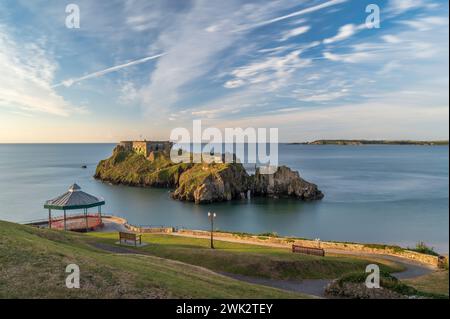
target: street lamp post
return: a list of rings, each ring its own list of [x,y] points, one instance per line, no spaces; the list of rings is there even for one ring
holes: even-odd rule
[[[321,239],[320,238],[316,238],[315,240],[318,246],[318,248],[321,248]]]
[[[214,227],[214,220],[216,217],[217,216],[216,213],[214,213],[208,212],[208,217],[211,221],[211,225],[210,238],[210,243],[211,249],[214,249],[213,237]]]

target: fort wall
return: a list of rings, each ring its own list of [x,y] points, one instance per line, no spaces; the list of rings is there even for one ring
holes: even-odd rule
[[[169,141],[147,141],[121,141],[119,144],[127,150],[137,152],[135,153],[141,154],[147,157],[153,152],[159,151],[169,153],[173,145],[173,143]]]

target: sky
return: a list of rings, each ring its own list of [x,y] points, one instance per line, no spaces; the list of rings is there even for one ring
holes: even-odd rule
[[[278,128],[280,142],[295,142],[337,138],[448,140],[449,130],[449,5],[447,0],[273,0],[269,1],[221,0],[101,0],[97,1],[83,0],[0,0],[0,143],[93,142],[114,142],[132,139],[168,139],[172,129],[182,126],[192,131],[192,120],[202,120],[203,127],[232,128]],[[67,28],[66,6],[71,3],[78,6],[80,13],[80,28]],[[380,10],[380,27],[368,28],[366,7],[374,3]]]

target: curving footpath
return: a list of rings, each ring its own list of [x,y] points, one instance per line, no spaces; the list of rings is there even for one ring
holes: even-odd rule
[[[325,298],[324,292],[327,285],[334,281],[331,279],[309,279],[300,281],[280,280],[266,279],[226,273],[220,273],[226,276],[239,280],[255,284],[263,285],[271,287],[315,296]],[[385,255],[380,255],[356,254],[353,252],[346,252],[340,251],[335,254],[341,254],[356,255],[360,257],[375,257],[378,259],[383,259],[395,262],[403,266],[405,269],[404,271],[391,274],[399,279],[409,279],[425,275],[435,270],[435,268],[431,266],[414,262],[397,257]]]

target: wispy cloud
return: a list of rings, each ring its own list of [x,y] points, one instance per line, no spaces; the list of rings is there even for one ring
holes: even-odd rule
[[[311,102],[326,102],[336,100],[346,96],[350,94],[349,93],[348,89],[341,89],[341,90],[333,92],[329,92],[321,91],[317,90],[314,94],[309,94],[298,96],[298,100],[300,101]]]
[[[229,30],[223,30],[219,32],[211,32],[207,30],[209,26],[216,24],[221,21],[235,22],[236,17],[228,14],[231,3],[225,2],[218,5],[208,1],[197,1],[191,9],[178,17],[172,28],[163,31],[154,45],[168,53],[158,61],[148,83],[141,88],[140,93],[145,111],[154,110],[158,108],[161,115],[169,110],[180,98],[181,88],[210,71],[219,61],[215,58],[217,54],[232,44],[237,37]]]
[[[428,31],[438,26],[448,26],[449,22],[448,16],[447,18],[435,16],[428,16],[426,17],[422,17],[417,19],[409,20],[405,20],[399,21],[399,23],[415,29],[422,32]]]
[[[336,54],[329,52],[324,52],[323,55],[324,58],[335,62],[339,62],[356,63],[364,61],[373,57],[373,52],[355,52],[344,54]]]
[[[280,41],[285,41],[293,37],[295,37],[305,33],[309,31],[311,27],[309,26],[301,26],[287,31],[283,33],[281,38]]]
[[[437,4],[431,1],[427,0],[390,0],[386,11],[395,15],[401,14],[410,10],[412,10],[422,8],[434,8],[438,5]]]
[[[192,3],[192,7],[179,15],[172,27],[162,32],[157,42],[151,47],[157,47],[168,54],[158,61],[155,71],[151,74],[149,83],[141,88],[142,103],[146,111],[158,108],[163,111],[159,114],[170,112],[170,108],[177,108],[176,104],[189,92],[185,88],[212,71],[214,68],[221,67],[228,58],[220,55],[226,50],[233,48],[230,59],[237,59],[240,55],[252,53],[247,49],[256,46],[250,41],[242,41],[246,36],[245,28],[239,28],[247,23],[253,25],[278,11],[277,5],[283,5],[288,8],[294,4],[288,1],[272,1],[261,4],[242,4],[238,1],[211,2],[199,0]],[[241,86],[241,81],[229,82],[227,86]],[[235,32],[238,27],[240,32]]]
[[[264,60],[252,63],[238,68],[231,72],[233,79],[228,81],[223,85],[227,88],[234,88],[248,84],[252,84],[264,82],[267,82],[272,88],[279,85],[278,81],[288,81],[290,77],[288,76],[297,69],[308,66],[310,62],[308,59],[302,59],[300,56],[302,50],[296,50],[282,56],[276,56],[265,58]]]
[[[130,81],[125,81],[121,83],[120,84],[120,92],[119,101],[123,104],[127,105],[131,103],[135,102],[138,97],[138,93],[136,87],[134,83]]]
[[[356,105],[376,116],[380,128],[389,108],[398,108],[398,117],[391,121],[392,127],[411,118],[407,112],[409,103],[414,100],[414,113],[426,115],[426,110],[437,105],[442,109],[448,100],[448,89],[441,84],[448,83],[448,2],[444,0],[386,0],[382,14],[383,22],[381,30],[364,31],[361,24],[367,15],[360,1],[336,0],[273,0],[264,2],[241,0],[212,1],[208,0],[171,1],[123,0],[100,1],[78,0],[82,11],[82,29],[66,31],[61,20],[64,4],[21,0],[0,2],[3,23],[21,30],[20,34],[5,33],[0,43],[0,117],[6,122],[8,117],[38,123],[49,114],[70,115],[84,110],[74,105],[87,105],[92,113],[101,117],[102,129],[98,136],[109,130],[118,138],[143,134],[161,137],[170,131],[170,126],[187,126],[192,118],[201,118],[219,125],[281,125],[285,134],[332,132],[341,136],[343,126],[347,125],[360,134],[368,128],[358,127],[358,118],[344,119],[359,110]],[[73,117],[64,120],[71,132],[82,131],[87,122]],[[19,26],[16,18],[26,12],[34,14],[25,26]],[[342,122],[341,127],[332,125],[336,119]],[[131,127],[115,123],[131,123]],[[397,98],[384,99],[387,94]],[[283,123],[291,123],[289,130]],[[153,125],[147,125],[150,117]],[[4,128],[1,134],[9,134]],[[379,107],[383,112],[371,108]]]
[[[424,103],[430,102],[420,94],[411,94],[411,92],[396,92],[391,94],[385,94],[376,101],[371,100],[358,103],[345,103],[324,108],[304,107],[290,108],[276,114],[272,112],[256,117],[246,117],[219,124],[225,127],[236,126],[245,127],[250,120],[253,126],[260,127],[279,127],[280,134],[284,141],[297,141],[311,140],[319,138],[335,138],[337,133],[342,138],[355,138],[355,137],[371,139],[396,139],[400,138],[409,139],[422,139],[426,137],[432,139],[448,139],[448,124],[449,108],[443,103],[434,104],[432,108],[423,108]],[[437,127],[446,129],[446,131],[437,129]],[[404,114],[408,114],[407,119]]]
[[[32,43],[22,44],[17,43],[4,27],[0,26],[0,107],[7,108],[14,112],[18,113],[40,112],[63,116],[79,112],[84,112],[83,108],[75,107],[52,89],[51,84],[58,66],[51,56],[47,54],[38,41]]]
[[[402,42],[402,39],[401,39],[397,36],[391,34],[387,34],[387,35],[382,36],[382,39],[386,42],[392,44],[397,44]]]
[[[349,38],[355,34],[359,31],[364,29],[365,25],[364,24],[358,25],[351,24],[347,24],[339,28],[338,33],[334,36],[330,38],[324,39],[323,43],[326,44],[330,44],[335,42],[342,41],[348,38]]]
[[[97,78],[110,73],[119,71],[119,70],[144,63],[164,56],[164,53],[155,55],[135,60],[122,64],[111,67],[98,71],[76,78],[70,78],[52,86],[53,88],[61,86],[69,87],[76,83],[93,78]]]

